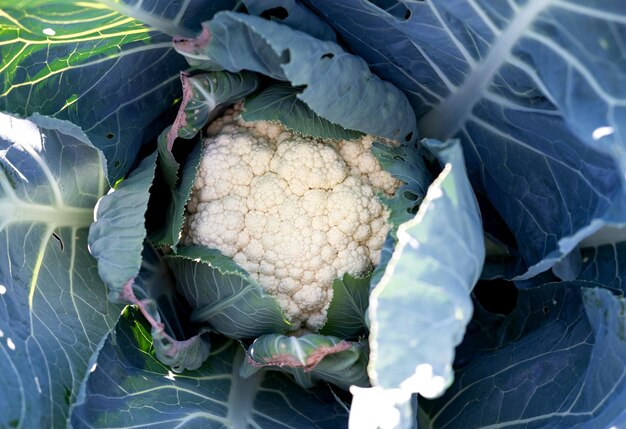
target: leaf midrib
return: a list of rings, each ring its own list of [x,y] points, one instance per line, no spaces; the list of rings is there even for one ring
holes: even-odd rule
[[[39,223],[61,227],[74,227],[81,228],[90,226],[93,221],[93,208],[81,208],[63,205],[59,206],[47,205],[25,202],[20,200],[16,201],[9,199],[0,200],[0,231],[10,224],[31,223]]]
[[[489,85],[500,68],[509,58],[512,50],[535,19],[554,0],[532,0],[521,10],[509,24],[505,31],[501,33],[487,56],[467,77],[461,86],[451,93],[451,95],[421,118],[418,123],[418,128],[422,135],[441,140],[445,140],[454,137],[463,126],[475,105],[480,101]]]

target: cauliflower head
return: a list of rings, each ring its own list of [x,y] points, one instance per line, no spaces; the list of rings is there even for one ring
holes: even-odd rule
[[[377,192],[391,196],[401,183],[384,170],[370,151],[374,139],[370,135],[354,141],[322,140],[297,134],[274,122],[247,122],[237,116],[240,111],[236,108],[229,110],[209,127],[202,158],[188,204],[183,239],[185,245],[196,244],[217,249],[240,265],[270,294],[274,296],[296,330],[300,325],[315,331],[323,326],[332,296],[332,284],[334,279],[346,273],[356,276],[364,273],[379,262],[382,246],[390,227],[387,222],[388,212],[377,197]]]

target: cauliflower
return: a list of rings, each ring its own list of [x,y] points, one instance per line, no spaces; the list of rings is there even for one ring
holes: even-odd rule
[[[239,108],[231,109],[209,126],[202,159],[187,208],[187,215],[183,238],[184,245],[196,244],[217,249],[240,265],[270,294],[274,296],[295,329],[303,325],[312,330],[317,330],[325,323],[327,310],[331,301],[333,280],[347,273],[356,276],[364,273],[379,262],[382,245],[390,227],[387,222],[388,213],[377,197],[377,192],[391,196],[401,183],[385,172],[371,152],[372,136],[367,136],[355,141],[338,141],[322,140],[297,134],[274,122],[246,122],[238,116]]]

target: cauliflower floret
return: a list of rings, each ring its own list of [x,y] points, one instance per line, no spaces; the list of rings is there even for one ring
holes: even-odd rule
[[[374,140],[372,136],[367,135],[359,140],[349,141],[340,141],[338,145],[339,152],[341,156],[345,161],[350,169],[352,175],[361,177],[368,181],[372,186],[375,189],[384,191],[388,196],[393,195],[401,184],[401,182],[393,177],[383,169],[371,150]],[[383,142],[391,146],[397,145],[397,142],[387,139],[379,139]]]
[[[220,250],[249,272],[267,292],[274,296],[295,329],[303,325],[312,330],[317,330],[325,323],[327,311],[332,298],[332,281],[346,273],[357,275],[362,274],[378,263],[383,243],[390,227],[387,222],[388,213],[377,197],[378,193],[392,195],[401,183],[383,169],[370,151],[373,140],[369,135],[354,141],[332,141],[310,138],[292,132],[273,122],[246,122],[237,117],[242,108],[238,104],[210,125],[200,166],[187,208],[184,243],[188,245],[193,243]]]

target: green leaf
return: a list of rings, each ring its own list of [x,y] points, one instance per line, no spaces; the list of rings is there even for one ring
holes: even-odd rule
[[[388,172],[395,178],[402,181],[403,185],[397,190],[393,197],[382,197],[383,202],[390,210],[389,222],[396,228],[414,217],[427,192],[428,186],[432,183],[433,178],[425,164],[423,150],[418,144],[403,144],[396,147],[375,142],[372,147],[372,152],[380,163],[384,170]]]
[[[178,136],[187,139],[192,138],[202,128],[218,116],[220,107],[226,106],[240,100],[257,89],[258,85],[258,79],[255,73],[244,71],[237,73],[231,73],[223,71],[216,71],[197,75],[190,77],[183,75],[182,80],[185,91],[180,112],[185,116],[177,118],[179,122]]]
[[[192,139],[205,126],[222,113],[223,109],[230,104],[241,100],[248,94],[257,89],[258,79],[254,73],[243,71],[239,73],[230,73],[221,71],[196,75],[191,77],[185,74],[181,75],[183,96],[178,113],[173,125],[161,134],[159,138],[159,157],[166,181],[172,188],[176,185],[179,165],[172,152],[176,138]]]
[[[185,162],[178,185],[167,188],[170,192],[170,198],[164,225],[149,238],[159,247],[166,246],[174,247],[179,243],[181,231],[184,223],[185,207],[190,197],[193,185],[202,156],[202,144],[197,141]],[[162,161],[170,158],[161,158],[161,143],[164,139],[159,138],[159,160],[161,169],[166,177],[168,168]],[[171,170],[175,175],[178,165],[176,162],[176,170]],[[162,195],[155,195],[155,198],[162,198]]]
[[[180,39],[175,42],[176,49],[187,58],[192,66],[206,70],[224,70],[235,72],[242,70],[251,70],[281,81],[287,81],[296,87],[307,87],[296,96],[318,115],[345,128],[405,142],[416,141],[415,115],[403,93],[392,85],[378,78],[361,58],[347,53],[338,45],[332,42],[319,40],[307,34],[259,17],[229,12],[221,12],[205,25],[204,30],[195,40]]]
[[[271,367],[293,375],[296,381],[304,388],[309,388],[313,386],[320,380],[328,381],[344,389],[348,389],[351,385],[362,386],[368,386],[369,382],[366,369],[368,360],[368,350],[365,343],[355,342],[349,342],[336,337],[313,334],[306,334],[299,337],[272,334],[261,336],[253,342],[248,351],[248,357],[239,373],[247,377],[264,367]]]
[[[196,369],[202,364],[209,351],[208,340],[203,336],[204,331],[198,332],[180,327],[179,318],[185,319],[188,313],[188,309],[183,308],[176,293],[176,287],[166,265],[154,249],[144,243],[146,237],[145,216],[150,196],[149,192],[154,176],[157,153],[155,152],[143,160],[130,176],[117,185],[114,191],[101,198],[98,204],[96,214],[97,219],[91,226],[89,233],[89,247],[92,254],[98,261],[98,272],[109,288],[109,298],[114,302],[137,305],[152,327],[152,332],[157,355],[161,361],[171,366],[173,370],[179,372],[185,369]]]
[[[353,338],[364,332],[365,328],[365,315],[369,302],[369,287],[371,275],[363,277],[354,277],[347,273],[341,278],[336,278],[333,282],[333,297],[330,305],[328,309],[326,322],[320,331],[321,334],[345,338]]]
[[[338,429],[347,427],[347,412],[335,398],[327,385],[305,390],[297,386],[289,376],[273,371],[261,371],[250,378],[239,377],[239,369],[246,354],[238,343],[217,337],[212,338],[213,350],[207,361],[201,368],[178,375],[174,374],[156,359],[151,346],[149,329],[135,309],[127,308],[114,332],[109,336],[91,363],[91,370],[83,382],[80,396],[72,410],[70,425],[79,428],[111,428],[146,427],[164,429],[177,427],[214,429],[233,428],[252,428],[265,429],[286,428],[309,429]]]
[[[76,399],[80,382],[88,366],[88,361],[102,339],[115,324],[121,310],[108,302],[106,287],[97,276],[96,263],[87,250],[87,229],[92,220],[94,207],[98,199],[106,190],[106,182],[103,157],[79,128],[67,122],[35,115],[23,120],[0,113],[0,254],[0,403],[0,427],[65,427],[70,403]]]
[[[36,112],[71,121],[82,128],[96,147],[100,148],[106,156],[110,184],[127,174],[142,144],[156,136],[165,127],[160,118],[180,95],[179,72],[189,67],[174,50],[171,41],[174,35],[194,35],[199,22],[210,18],[219,8],[233,8],[235,2],[193,0],[174,3],[168,0],[141,2],[106,0],[0,0],[0,109],[25,116]]]
[[[283,332],[290,328],[276,300],[270,295],[266,294],[260,285],[244,270],[217,250],[205,248],[201,246],[180,247],[175,255],[166,256],[166,259],[176,279],[178,290],[182,293],[193,308],[191,318],[192,322],[205,324],[215,331],[232,338],[253,338],[263,334]]]
[[[279,121],[289,129],[305,135],[324,139],[351,140],[360,138],[364,133],[348,130],[321,117],[314,112],[302,101],[297,98],[302,90],[285,83],[279,83],[268,87],[258,94],[246,98],[242,117],[247,121]]]
[[[137,168],[113,190],[99,200],[95,216],[95,221],[91,226],[89,232],[89,248],[92,254],[98,261],[98,272],[111,291],[111,299],[120,302],[128,302],[126,298],[122,296],[124,286],[128,281],[132,282],[139,272],[144,239],[146,235],[145,220],[145,214],[148,206],[149,190],[154,179],[157,152],[154,153],[142,160]]]
[[[370,300],[369,315],[371,322],[370,346],[371,350],[370,375],[373,384],[388,389],[401,389],[428,397],[439,396],[452,381],[452,368],[455,346],[459,344],[472,314],[472,303],[469,295],[480,274],[484,259],[484,247],[481,220],[474,194],[467,178],[461,148],[457,140],[445,143],[425,141],[445,165],[443,171],[431,186],[415,218],[401,226],[397,231],[398,243],[383,277],[372,293]]]
[[[174,189],[178,180],[178,172],[180,165],[171,151],[170,145],[168,141],[168,137],[172,131],[173,127],[169,125],[159,136],[157,140],[158,160],[158,165],[162,173],[166,183],[171,189]]]
[[[375,142],[372,147],[372,152],[382,166],[384,170],[403,183],[391,198],[384,195],[378,195],[389,211],[388,222],[392,225],[392,229],[385,241],[381,253],[381,258],[372,275],[371,287],[376,286],[382,277],[396,245],[396,230],[401,225],[414,217],[426,194],[428,187],[432,182],[433,178],[426,165],[422,147],[415,144],[402,144],[396,147]]]

